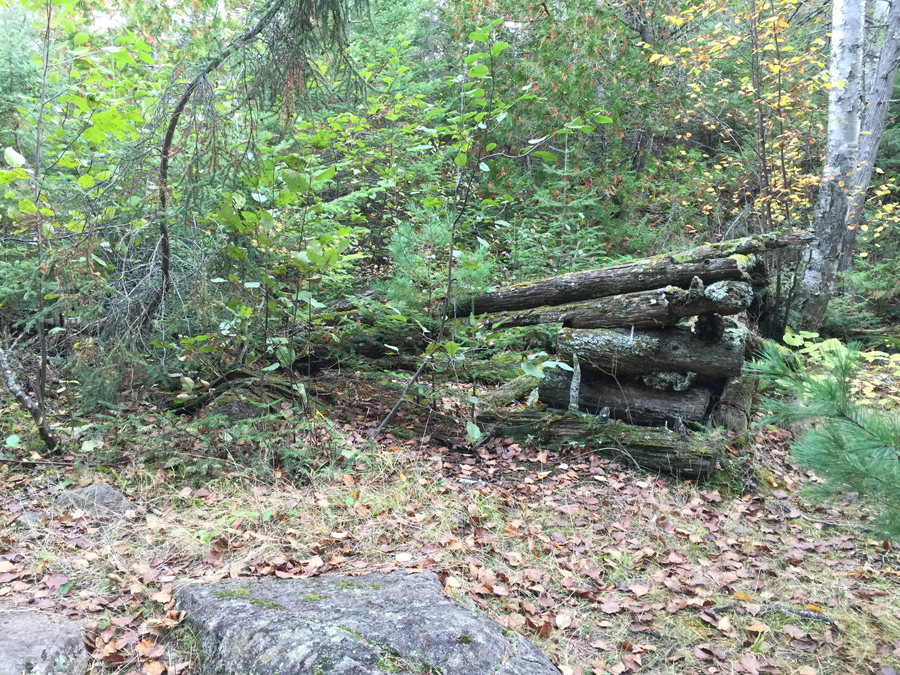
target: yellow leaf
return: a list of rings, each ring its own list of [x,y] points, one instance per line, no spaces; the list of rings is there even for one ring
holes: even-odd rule
[[[859,257],[864,258],[868,256],[868,254],[867,252],[863,252],[859,254]]]
[[[863,231],[866,232],[869,230],[868,225],[864,224],[859,228]]]
[[[649,62],[652,63],[656,62],[658,60],[662,57],[662,54],[654,53],[654,54],[650,56]]]
[[[749,595],[742,591],[736,591],[733,596],[734,599],[743,601],[748,602],[753,602],[752,598]]]

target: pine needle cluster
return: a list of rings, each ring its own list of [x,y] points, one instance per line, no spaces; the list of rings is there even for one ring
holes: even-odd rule
[[[792,445],[792,454],[797,462],[813,469],[826,483],[811,487],[820,497],[855,491],[875,505],[880,515],[871,524],[876,531],[892,538],[900,539],[900,416],[865,405],[852,396],[851,386],[860,371],[864,358],[857,345],[845,346],[830,340],[831,347],[819,351],[818,358],[806,360],[772,342],[767,343],[752,369],[779,392],[779,397],[768,400],[770,415],[762,422],[788,425],[806,423],[806,431]]]

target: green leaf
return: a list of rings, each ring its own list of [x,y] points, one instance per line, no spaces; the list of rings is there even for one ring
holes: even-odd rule
[[[275,370],[281,365],[277,362],[261,369],[265,372],[270,372]]]
[[[476,424],[471,421],[467,421],[466,425],[467,433],[467,441],[471,443],[476,443],[481,440],[484,434],[480,428]]]
[[[491,56],[497,56],[509,47],[508,43],[500,41],[493,43],[490,50]]]
[[[482,77],[490,71],[486,65],[478,65],[472,67],[468,69],[468,74],[470,77],[477,78]]]
[[[73,579],[61,585],[58,590],[60,595],[64,595],[68,594],[77,582]]]
[[[541,368],[532,363],[526,363],[521,363],[522,370],[527,374],[537,378],[543,378],[544,374]]]
[[[801,336],[796,334],[792,329],[788,328],[783,338],[784,343],[791,346],[801,346],[804,344],[804,340]]]
[[[480,170],[484,172],[488,172],[490,171],[490,167],[484,162],[480,162],[479,166]]]
[[[455,157],[454,162],[455,165],[461,168],[465,166],[467,161],[467,157],[465,153],[460,153]]]
[[[486,43],[488,42],[490,38],[489,33],[481,32],[473,32],[468,35],[470,40]]]
[[[550,152],[546,151],[535,151],[533,154],[537,157],[545,160],[550,162],[554,162],[558,161],[558,157],[554,154]]]
[[[24,165],[26,161],[24,157],[11,147],[6,147],[4,154],[4,158],[7,164],[14,168],[18,168]]]
[[[594,122],[600,124],[609,124],[613,122],[613,118],[602,115],[596,115],[594,118]]]
[[[5,447],[13,449],[19,447],[20,440],[19,436],[14,434],[7,437],[5,443]]]
[[[90,37],[87,33],[77,33],[73,39],[75,45],[80,45],[84,44],[89,41]]]
[[[38,211],[35,203],[28,199],[21,199],[18,204],[18,207],[21,212],[27,214],[34,214]]]
[[[459,349],[459,345],[453,341],[448,341],[445,346],[448,353],[451,357],[457,353]]]
[[[78,177],[78,182],[83,189],[88,189],[92,187],[96,184],[96,180],[91,176],[86,174]]]

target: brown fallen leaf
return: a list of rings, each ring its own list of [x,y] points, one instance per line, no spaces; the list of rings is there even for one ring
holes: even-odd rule
[[[790,636],[791,638],[796,639],[801,639],[806,636],[806,632],[791,624],[788,624],[782,627],[783,632]]]
[[[759,669],[760,665],[754,654],[746,654],[733,664],[733,670],[737,673],[746,673],[749,675],[759,675]]]
[[[147,662],[142,665],[142,671],[148,675],[163,675],[166,670],[166,666],[161,662],[157,660]]]

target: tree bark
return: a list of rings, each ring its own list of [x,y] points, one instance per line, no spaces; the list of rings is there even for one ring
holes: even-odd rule
[[[689,332],[676,329],[667,329],[658,331],[611,329],[562,329],[558,334],[557,350],[560,358],[575,353],[584,364],[613,376],[659,372],[690,372],[713,377],[730,377],[740,374],[744,359],[744,345],[732,339],[726,339],[717,343],[708,343]]]
[[[595,416],[605,407],[609,407],[609,417],[637,425],[677,427],[677,421],[701,423],[704,419],[711,399],[711,391],[700,386],[684,391],[660,390],[647,386],[640,379],[618,381],[614,378],[583,369],[578,399],[578,410]],[[565,409],[569,407],[569,396],[572,374],[558,369],[546,369],[544,378],[540,380],[539,391],[540,401],[554,408]]]
[[[31,399],[16,383],[4,351],[0,347],[0,373],[6,385],[15,398],[31,415],[38,429],[39,436],[51,452],[64,447],[61,438],[54,434],[48,425],[43,408]]]
[[[710,416],[709,425],[713,427],[720,426],[736,435],[743,444],[750,440],[747,436],[750,426],[751,409],[754,395],[757,390],[758,379],[750,375],[744,375],[729,382]]]
[[[678,433],[663,429],[633,427],[618,421],[601,421],[592,416],[566,411],[541,411],[530,408],[516,411],[495,411],[479,415],[477,423],[484,432],[496,436],[524,440],[534,439],[540,442],[573,442],[589,446],[594,453],[635,464],[647,470],[669,473],[689,478],[702,478],[715,472],[718,466],[718,449],[722,444],[721,440],[714,434]]]
[[[773,233],[708,245],[676,254],[668,254],[585,272],[569,274],[489,292],[461,302],[460,307],[478,314],[514,310],[522,310],[549,305],[556,305],[673,285],[687,288],[695,276],[708,284],[716,281],[749,279],[750,262],[746,256],[757,253],[794,246],[810,240],[807,235],[790,233],[784,234]]]
[[[497,314],[488,317],[486,323],[508,326],[525,326],[552,323],[560,323],[569,328],[591,328],[625,326],[640,328],[658,327],[676,324],[682,318],[711,312],[723,315],[736,314],[748,308],[754,296],[750,284],[740,281],[719,281],[705,287],[699,277],[695,277],[688,291],[675,285],[655,290],[623,294],[559,306],[547,306],[523,311]]]
[[[844,238],[842,260],[839,271],[852,270],[852,256],[856,237],[862,222],[867,193],[884,128],[900,60],[900,2],[895,0],[891,5],[887,20],[887,28],[874,76],[867,90],[866,107],[859,140],[858,166],[851,179],[850,186],[847,227]]]
[[[807,262],[800,285],[798,304],[801,327],[815,331],[821,323],[834,286],[841,255],[848,214],[851,177],[857,163],[860,126],[864,12],[865,0],[835,0],[833,6],[828,133],[825,166],[823,171],[815,217],[814,239],[807,248]]]

